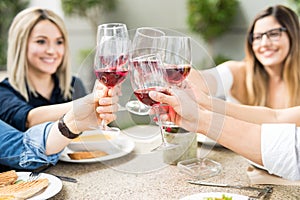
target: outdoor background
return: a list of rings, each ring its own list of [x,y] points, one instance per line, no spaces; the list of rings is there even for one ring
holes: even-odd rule
[[[110,22],[121,22],[127,24],[128,29],[133,31],[138,27],[146,26],[163,28],[181,32],[192,37],[196,44],[207,50],[207,44],[203,39],[200,34],[192,33],[189,29],[187,21],[188,15],[187,0],[117,0],[117,6],[115,10],[108,13],[100,14],[96,21],[100,24]],[[219,54],[229,59],[241,60],[244,56],[244,44],[246,31],[249,24],[257,13],[268,6],[276,4],[282,4],[292,7],[290,1],[278,0],[266,0],[268,1],[254,0],[250,1],[246,0],[239,0],[238,11],[228,31],[212,42],[212,48],[215,55]],[[88,52],[94,48],[96,43],[96,28],[91,25],[90,21],[86,18],[75,16],[70,16],[63,13],[60,0],[31,0],[30,6],[39,6],[48,8],[53,10],[59,14],[64,18],[69,34],[71,48],[72,66],[74,73],[78,73],[81,65]],[[193,63],[198,68],[207,68],[213,66],[205,66],[202,58],[212,56],[194,49],[193,54]],[[5,71],[0,74],[1,79],[5,75]]]

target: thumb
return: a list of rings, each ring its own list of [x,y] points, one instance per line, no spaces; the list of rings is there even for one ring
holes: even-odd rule
[[[150,91],[149,94],[150,98],[151,98],[156,101],[159,102],[169,104],[170,102],[169,98],[167,97],[170,95],[166,95],[160,92],[154,91]]]

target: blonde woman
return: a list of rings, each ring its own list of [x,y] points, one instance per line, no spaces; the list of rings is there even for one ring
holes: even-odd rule
[[[245,59],[242,61],[228,61],[212,69],[201,72],[201,75],[198,71],[194,70],[188,78],[199,85],[199,80],[206,80],[202,82],[204,90],[214,96],[223,97],[228,101],[249,105],[262,106],[266,106],[272,108],[285,108],[300,105],[300,30],[298,17],[296,13],[287,7],[280,5],[275,5],[264,10],[257,15],[250,26],[247,33]]]
[[[108,122],[110,122],[116,119],[116,115],[114,114],[118,108],[118,98],[114,92],[100,86],[94,92],[94,93],[73,101],[69,111],[59,117],[60,119],[55,122],[45,122],[34,126],[24,132],[20,131],[4,122],[0,120],[0,130],[1,134],[0,141],[0,169],[8,170],[7,168],[31,170],[44,165],[55,165],[57,162],[63,149],[75,138],[79,136],[81,132],[91,129],[93,127],[98,127],[102,119]],[[107,92],[109,95],[105,96]]]
[[[70,109],[70,101],[74,98],[84,96],[85,92],[82,82],[77,78],[71,76],[71,71],[68,38],[66,28],[62,19],[56,14],[50,10],[38,8],[29,8],[20,12],[14,19],[9,30],[8,44],[7,63],[8,78],[0,83],[0,119],[23,131],[32,126],[47,121],[55,121],[64,113]]]

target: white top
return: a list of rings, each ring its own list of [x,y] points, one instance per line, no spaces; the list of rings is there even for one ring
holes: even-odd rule
[[[300,180],[300,129],[294,124],[263,124],[261,131],[261,144],[262,158],[263,164],[270,174],[274,174],[287,179],[292,180]]]
[[[215,97],[220,98],[229,102],[236,103],[240,103],[238,100],[231,95],[231,90],[233,83],[233,76],[231,71],[227,65],[222,64],[214,68],[205,71],[208,73],[213,76],[216,82],[216,92],[214,95]]]

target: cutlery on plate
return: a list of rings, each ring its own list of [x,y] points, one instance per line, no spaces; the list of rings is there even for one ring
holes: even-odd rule
[[[65,176],[56,175],[54,174],[50,174],[54,176],[55,176],[63,181],[65,181],[70,182],[77,183],[77,179]]]
[[[38,179],[40,175],[40,173],[42,173],[46,171],[51,166],[47,165],[44,165],[32,171],[29,175],[28,181],[32,181]],[[77,180],[74,178],[69,177],[65,176],[62,176],[49,173],[50,174],[60,179],[60,180],[70,182],[77,183]]]

